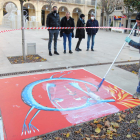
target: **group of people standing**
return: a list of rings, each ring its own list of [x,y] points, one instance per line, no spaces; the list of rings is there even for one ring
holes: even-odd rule
[[[66,41],[68,37],[69,51],[70,54],[74,53],[72,51],[71,44],[72,46],[72,39],[74,36],[74,29],[60,29],[62,30],[56,29],[49,29],[49,41],[48,43],[49,55],[52,56],[51,47],[52,41],[54,37],[54,54],[59,55],[58,51],[57,50],[57,40],[60,30],[60,37],[63,37],[63,39],[64,53],[66,53]],[[59,14],[57,12],[57,7],[55,6],[54,5],[52,13],[48,14],[46,23],[47,27],[75,27],[74,20],[70,15],[70,12],[66,12],[66,16],[61,19],[61,22],[60,19]],[[91,13],[91,19],[88,20],[86,24],[85,21],[85,15],[83,14],[81,14],[77,22],[77,27],[99,27],[98,22],[95,18],[95,17],[94,13]],[[86,28],[87,36],[88,34],[87,41],[87,51],[89,51],[90,45],[90,40],[92,39],[91,47],[91,51],[94,51],[94,42],[95,36],[98,31],[98,29],[96,28]],[[81,29],[76,29],[76,33],[75,38],[78,38],[78,41],[76,46],[75,51],[82,51],[82,49],[80,49],[80,44],[83,38],[84,40],[85,36],[85,29],[83,28],[79,28]]]

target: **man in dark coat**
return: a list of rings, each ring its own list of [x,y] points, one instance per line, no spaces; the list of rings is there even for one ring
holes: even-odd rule
[[[83,50],[79,48],[81,42],[84,37],[85,39],[85,29],[83,28],[81,29],[76,29],[76,34],[75,38],[79,38],[79,39],[76,46],[75,50],[77,51],[81,51]],[[80,17],[77,22],[77,27],[84,27],[85,23],[85,19],[84,21],[85,15],[83,14],[81,14]]]
[[[94,49],[94,42],[95,36],[98,31],[98,29],[96,28],[86,28],[87,34],[88,34],[87,47],[87,52],[89,49],[90,44],[90,40],[92,37],[91,51],[94,51],[93,47]],[[91,13],[91,19],[88,20],[86,26],[87,27],[99,27],[98,21],[95,19],[95,17],[94,13]]]
[[[132,40],[128,37],[124,40],[129,43],[129,45],[135,48],[140,50],[140,40],[139,38],[139,43],[136,42]],[[139,66],[139,71],[138,75],[139,81],[136,92],[133,96],[133,98],[138,99],[140,99],[140,68]],[[136,17],[137,26],[138,26],[140,30],[140,13],[138,13]],[[140,61],[138,62],[140,63]],[[140,64],[138,65],[140,66]]]
[[[73,30],[75,29],[61,29],[60,33],[60,37],[64,36],[63,37],[63,41],[64,49],[64,53],[66,53],[66,40],[68,37],[69,45],[69,53],[72,54],[73,52],[71,50],[71,41],[73,36],[74,38],[74,35]],[[60,23],[61,27],[75,27],[74,20],[71,16],[70,18],[70,12],[66,12],[66,16],[61,19],[61,25]]]
[[[57,12],[57,8],[55,5],[53,8],[53,12],[49,14],[48,14],[46,22],[47,27],[60,27],[60,21],[59,14]],[[59,29],[49,29],[49,42],[48,43],[49,55],[52,56],[51,50],[51,46],[53,38],[54,35],[54,54],[59,55],[59,53],[57,51],[57,40],[59,32]]]

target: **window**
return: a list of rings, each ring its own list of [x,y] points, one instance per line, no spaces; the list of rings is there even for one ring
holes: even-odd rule
[[[116,10],[122,10],[122,7],[116,7]]]
[[[81,4],[81,0],[75,0],[75,3],[80,4]]]
[[[65,0],[59,0],[63,2],[68,2]]]

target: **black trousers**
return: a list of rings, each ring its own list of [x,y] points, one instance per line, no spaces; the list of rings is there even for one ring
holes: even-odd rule
[[[76,49],[79,49],[80,44],[82,40],[82,38],[79,38],[78,43],[77,41]]]

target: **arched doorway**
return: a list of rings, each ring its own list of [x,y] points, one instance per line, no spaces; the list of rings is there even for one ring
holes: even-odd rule
[[[27,4],[24,4],[23,8],[24,12],[24,15],[27,17],[28,21],[31,21],[31,17],[35,17],[36,16],[35,12],[35,8],[33,4],[29,3],[25,3]]]
[[[63,6],[59,8],[58,13],[59,11],[60,20],[67,14],[65,13],[69,10],[65,7]]]
[[[91,13],[94,13],[95,15],[95,10],[93,9],[91,9],[88,14],[88,19],[92,18],[91,17]]]
[[[50,6],[48,5],[44,5],[42,8],[41,16],[41,20],[42,26],[46,26],[46,20],[48,13],[49,15],[50,10]]]
[[[3,16],[7,14],[6,7],[7,4],[11,3],[15,5],[15,8],[17,8],[16,4],[12,2],[6,2],[3,6]]]
[[[81,9],[77,8],[76,7],[73,11],[72,16],[74,18],[75,26],[77,22],[80,15],[81,13],[82,15],[82,13]]]

